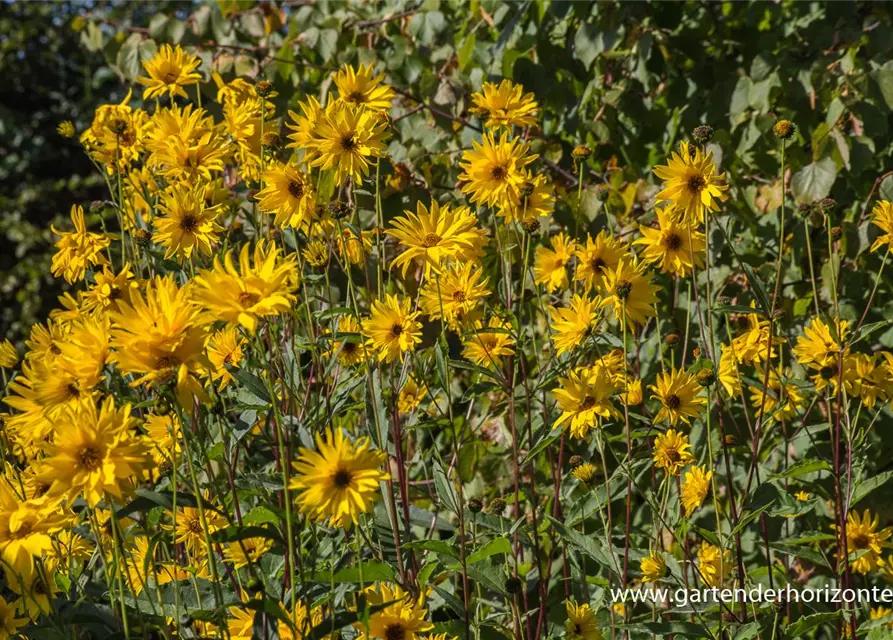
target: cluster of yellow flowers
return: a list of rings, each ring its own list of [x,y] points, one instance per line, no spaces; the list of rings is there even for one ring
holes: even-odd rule
[[[14,603],[0,597],[0,639],[51,612],[53,597],[63,589],[79,595],[78,577],[92,572],[97,555],[106,569],[112,605],[126,618],[126,594],[167,610],[159,587],[208,580],[225,619],[193,620],[204,637],[252,638],[255,621],[250,584],[283,581],[293,592],[281,602],[279,638],[300,638],[334,611],[334,603],[295,596],[303,553],[292,525],[299,520],[359,532],[382,493],[395,523],[396,545],[410,526],[404,421],[424,412],[454,427],[455,370],[469,370],[478,384],[490,380],[488,408],[514,416],[515,406],[542,394],[543,426],[565,447],[589,456],[593,439],[602,460],[572,462],[572,476],[589,491],[599,470],[607,474],[605,427],[624,425],[628,466],[632,457],[632,413],[648,427],[635,435],[649,445],[659,504],[639,571],[646,584],[668,579],[667,553],[675,553],[707,587],[722,586],[734,567],[722,528],[717,463],[711,414],[725,401],[753,411],[756,443],[771,423],[786,427],[808,418],[812,402],[857,401],[869,411],[893,398],[893,353],[856,350],[853,343],[860,326],[815,315],[796,337],[788,366],[773,308],[734,309],[740,329],[718,340],[713,327],[715,292],[710,290],[710,221],[730,192],[706,144],[684,142],[654,173],[661,182],[652,224],[585,231],[585,239],[554,220],[557,190],[531,150],[530,134],[538,126],[539,104],[512,81],[485,83],[468,110],[481,121],[481,137],[461,152],[456,192],[407,203],[402,214],[385,219],[379,189],[394,127],[389,114],[397,95],[370,63],[333,72],[334,96],[307,99],[280,118],[272,84],[212,74],[220,122],[201,106],[203,73],[198,57],[166,44],[145,65],[143,107],[132,107],[133,96],[100,108],[79,141],[109,184],[110,202],[71,208],[72,230],[59,230],[51,272],[73,286],[44,324],[33,327],[22,362],[11,342],[0,345],[6,395],[0,442],[6,462],[0,481],[0,560]],[[253,463],[231,445],[228,408],[246,389],[269,414],[247,425],[282,480],[268,497],[284,514],[287,536],[221,537],[244,524],[235,477]],[[358,633],[384,640],[442,639],[428,619],[425,588],[383,580],[360,587]],[[867,512],[840,518],[853,572],[893,571],[893,559],[881,557],[892,531]],[[698,295],[698,274],[708,274],[693,340],[663,336],[658,311],[667,281]],[[719,534],[690,553],[687,540],[668,543],[667,509],[675,487],[685,520],[692,518],[712,492]],[[601,639],[597,609],[568,598],[566,634],[574,640]],[[362,421],[349,404],[390,376],[393,417],[373,407]],[[127,508],[139,489],[153,487],[171,498],[152,519]],[[893,203],[879,202],[872,219],[883,232],[872,251],[893,243]],[[655,333],[660,370],[641,367],[641,342]],[[315,410],[325,426],[300,440],[295,426]],[[707,423],[706,451],[695,451],[691,425]],[[207,490],[213,479],[226,476],[232,495]],[[374,217],[361,217],[357,199],[372,196]],[[582,188],[587,149],[574,152]],[[520,628],[517,596],[505,612]],[[455,511],[463,528],[465,494],[460,490]],[[262,564],[272,553],[286,556],[284,566]],[[522,458],[511,421],[513,462]],[[420,572],[404,568],[398,550],[400,578]],[[183,625],[177,616],[163,616],[175,630]],[[112,215],[118,219],[115,234],[105,229]],[[505,570],[519,581],[518,561]],[[465,574],[462,597],[472,597]],[[686,346],[699,344],[692,362]]]

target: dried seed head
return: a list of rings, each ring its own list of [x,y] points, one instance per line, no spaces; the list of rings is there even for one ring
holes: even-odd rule
[[[468,501],[468,509],[473,513],[478,513],[483,509],[483,504],[481,500],[476,498],[473,498]]]
[[[490,514],[495,515],[501,515],[506,507],[506,502],[501,498],[495,498],[489,502],[487,510]]]
[[[256,94],[260,97],[265,98],[271,94],[273,90],[273,84],[266,80],[258,80],[255,84],[255,90]]]
[[[704,368],[697,372],[696,379],[699,385],[708,388],[714,384],[716,380],[716,375],[713,368]]]
[[[678,344],[680,338],[677,333],[671,333],[665,336],[664,341],[667,346],[673,347]]]
[[[715,132],[713,128],[707,125],[701,125],[694,128],[692,132],[692,138],[694,142],[700,145],[708,143],[712,138]]]

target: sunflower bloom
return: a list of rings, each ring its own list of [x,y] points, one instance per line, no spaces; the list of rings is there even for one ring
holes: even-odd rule
[[[643,237],[636,240],[632,244],[643,246],[642,259],[647,262],[658,265],[661,272],[684,277],[691,273],[694,268],[702,268],[706,243],[705,235],[694,228],[677,222],[671,211],[674,205],[669,205],[657,211],[658,229],[639,226]]]
[[[484,121],[484,125],[488,128],[515,126],[523,127],[536,125],[538,106],[533,93],[524,93],[523,86],[513,84],[509,79],[504,79],[498,85],[488,82],[484,83],[481,92],[476,93],[471,96],[473,104],[469,111],[476,114]]]
[[[666,561],[661,553],[655,551],[642,558],[640,562],[640,567],[643,577],[643,582],[650,583],[656,583],[666,575]]]
[[[141,63],[149,77],[138,77],[137,81],[147,87],[143,93],[143,100],[161,97],[167,95],[172,101],[175,96],[188,97],[183,87],[196,84],[203,78],[196,71],[202,61],[197,57],[186,53],[178,44],[175,48],[166,43],[152,58]]]
[[[217,206],[206,207],[203,187],[186,188],[179,186],[175,186],[163,194],[157,208],[167,217],[160,216],[153,219],[153,224],[156,230],[154,237],[157,243],[167,248],[165,258],[169,259],[175,256],[188,260],[195,251],[201,255],[210,256],[223,228],[215,222],[220,210]]]
[[[405,353],[414,350],[421,341],[421,324],[417,319],[420,312],[411,312],[411,300],[407,298],[400,299],[394,295],[387,294],[384,300],[377,300],[372,303],[371,315],[362,321],[363,334],[367,337],[367,347],[375,351],[379,359],[385,362],[391,362],[399,358],[402,362]]]
[[[693,376],[684,371],[674,369],[670,372],[661,372],[658,376],[656,386],[649,387],[656,393],[651,397],[661,400],[662,408],[655,417],[655,422],[661,422],[668,419],[672,427],[677,426],[680,420],[690,425],[690,418],[699,418],[707,403],[706,399],[698,396],[701,388]]]
[[[654,167],[654,174],[664,181],[663,190],[656,195],[657,200],[671,201],[675,206],[674,213],[689,226],[704,222],[706,213],[719,210],[719,202],[726,200],[728,187],[725,178],[725,174],[717,173],[712,152],[705,154],[702,149],[681,141],[679,154],[673,152],[667,165]]]
[[[565,630],[568,640],[603,640],[603,635],[599,629],[595,614],[588,603],[577,605],[574,601],[568,600],[566,604],[567,619],[565,625]]]
[[[689,450],[690,446],[687,436],[670,428],[666,433],[658,435],[655,439],[654,443],[653,460],[657,468],[662,468],[670,475],[678,475],[680,469],[694,461],[694,457]]]
[[[717,547],[704,541],[699,548],[697,554],[698,564],[697,569],[700,577],[708,588],[717,588],[721,587],[725,579],[731,571],[732,565],[731,553],[727,550],[724,551]]]
[[[534,266],[535,283],[544,285],[548,293],[552,293],[557,290],[567,289],[569,284],[568,279],[567,266],[577,250],[575,244],[565,233],[559,233],[550,239],[551,249],[540,246],[536,248]]]
[[[872,223],[879,228],[882,232],[873,243],[870,249],[873,252],[886,245],[889,248],[893,242],[893,203],[886,201],[878,201],[872,211]]]
[[[467,335],[463,343],[464,348],[462,356],[480,366],[498,366],[504,357],[515,355],[515,342],[510,333],[511,327],[508,323],[495,316],[490,319],[486,329],[479,320],[475,322],[473,331]]]
[[[424,608],[424,593],[415,599],[396,584],[392,587],[385,583],[378,583],[363,590],[368,602],[371,606],[392,602],[369,617],[369,636],[381,640],[416,640],[420,638],[420,633],[428,631],[433,628],[433,624],[425,620],[428,611]],[[361,628],[360,622],[354,625]]]
[[[238,332],[237,327],[226,327],[212,334],[207,347],[207,356],[213,368],[209,370],[211,380],[218,383],[218,389],[223,390],[235,379],[226,367],[232,367],[236,368],[241,364],[244,357],[242,348],[246,341]]]
[[[482,269],[472,262],[467,262],[461,265],[454,263],[434,279],[427,280],[421,290],[419,304],[426,314],[433,319],[440,319],[448,323],[451,328],[455,330],[461,325],[474,320],[474,313],[480,302],[486,299],[491,292],[487,287],[489,278],[483,277]]]
[[[609,235],[604,229],[598,233],[595,239],[588,235],[585,245],[580,245],[576,250],[577,263],[575,280],[584,282],[589,289],[606,290],[606,274],[611,270],[616,270],[621,261],[627,254],[627,249],[624,243]]]
[[[618,389],[604,369],[599,369],[595,374],[583,368],[571,371],[568,378],[559,378],[560,388],[552,391],[562,413],[553,425],[553,429],[569,421],[571,437],[580,439],[586,437],[591,429],[600,427],[602,419],[617,418],[621,415],[611,401],[611,395]]]
[[[15,347],[8,339],[0,340],[0,368],[7,369],[11,369],[15,367],[19,360],[19,357]]]
[[[893,529],[886,527],[878,531],[879,517],[866,509],[860,518],[859,513],[855,510],[848,513],[847,517],[846,540],[847,554],[862,554],[857,558],[850,560],[850,566],[853,571],[863,575],[876,570],[880,567],[882,549],[890,546],[889,539],[893,533]],[[837,529],[837,525],[831,525],[831,529]],[[840,552],[837,557],[841,557]]]
[[[369,172],[369,167],[374,160],[384,155],[387,123],[378,113],[348,104],[334,104],[325,110],[315,132],[319,140],[316,146],[317,157],[309,164],[322,170],[333,170],[336,185],[342,185],[348,178],[359,184]]]
[[[844,320],[835,320],[836,324],[835,336],[832,336],[830,327],[820,318],[813,318],[808,326],[804,327],[803,335],[799,337],[792,351],[798,362],[805,365],[816,363],[823,366],[830,360],[835,360],[841,349],[841,344],[847,341],[849,330],[849,323]]]
[[[380,74],[376,76],[372,64],[361,65],[356,69],[350,65],[346,65],[334,74],[333,81],[338,89],[339,99],[376,112],[389,110],[395,94],[392,88],[388,85],[383,83],[384,75]]]
[[[51,271],[55,277],[63,276],[68,283],[75,283],[83,280],[87,269],[93,266],[108,266],[109,262],[104,252],[111,242],[112,236],[108,234],[91,233],[87,230],[83,207],[76,205],[71,207],[70,215],[74,228],[74,232],[61,232],[51,226],[52,232],[61,238],[55,245],[57,250],[52,259]]]
[[[497,214],[507,220],[521,223],[541,217],[548,216],[554,211],[555,203],[554,186],[542,175],[537,175],[532,177],[528,176],[526,183],[522,187],[518,196],[513,191],[507,192],[505,197],[498,202]]]
[[[331,349],[326,355],[330,356],[337,355],[340,362],[345,365],[352,366],[366,362],[369,358],[369,354],[361,336],[362,327],[351,315],[340,316],[335,337]]]
[[[575,294],[571,300],[568,308],[561,308],[551,307],[550,312],[554,320],[551,327],[555,334],[552,339],[558,356],[577,347],[588,337],[594,333],[599,318],[598,309],[601,302],[596,298],[590,298]]]
[[[609,269],[605,275],[605,287],[608,293],[602,300],[601,305],[612,307],[616,318],[620,319],[625,316],[625,320],[634,326],[644,324],[647,318],[657,316],[654,306],[657,302],[657,295],[658,287],[650,282],[644,263],[623,258],[615,269]]]
[[[686,516],[690,516],[702,503],[709,492],[713,471],[705,471],[705,467],[692,466],[691,470],[685,473],[685,478],[681,488],[681,495],[684,511]]]
[[[316,450],[301,448],[298,453],[298,459],[293,464],[296,474],[292,478],[289,487],[299,492],[296,499],[300,509],[316,521],[330,520],[333,526],[348,526],[352,523],[357,525],[359,515],[370,510],[376,496],[380,494],[380,483],[388,478],[388,474],[379,469],[387,457],[384,451],[371,450],[369,438],[360,438],[353,444],[342,429],[333,431],[329,430],[324,438],[320,435],[316,436]]]
[[[459,164],[463,171],[458,179],[466,183],[462,188],[463,193],[470,194],[471,203],[493,206],[508,198],[519,200],[527,178],[524,168],[536,159],[537,155],[528,155],[529,145],[517,139],[509,139],[508,134],[504,132],[498,141],[492,133],[484,133],[482,143],[472,142],[473,149],[464,151]]]
[[[272,169],[263,173],[262,178],[267,185],[256,195],[260,211],[274,214],[274,224],[281,228],[303,228],[312,218],[316,204],[315,192],[310,178],[293,165],[280,163]]]

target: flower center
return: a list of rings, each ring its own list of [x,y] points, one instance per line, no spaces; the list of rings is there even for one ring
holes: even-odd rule
[[[258,303],[260,299],[259,295],[255,293],[245,291],[239,294],[239,300],[240,304],[246,307],[251,307]]]
[[[631,292],[632,288],[632,284],[627,280],[621,280],[616,284],[614,291],[615,295],[622,300],[626,300],[629,296]]]
[[[689,178],[687,183],[687,187],[689,191],[694,193],[698,193],[706,187],[706,183],[703,177],[699,173],[698,175],[694,175]]]
[[[168,72],[164,74],[163,79],[164,83],[168,84],[172,84],[178,79],[178,74],[172,71],[168,71]]]
[[[289,182],[287,189],[289,194],[294,198],[299,199],[303,197],[304,191],[304,187],[302,183],[295,180]]]
[[[81,467],[88,471],[94,471],[100,467],[102,459],[102,453],[98,448],[91,446],[87,446],[78,453],[78,460]]]
[[[491,170],[491,177],[495,180],[503,180],[507,177],[508,173],[507,168],[503,165],[495,165]]]
[[[344,489],[348,487],[352,480],[352,475],[350,471],[345,469],[338,469],[332,476],[332,482],[335,487],[339,489]]]
[[[356,148],[357,144],[354,138],[354,134],[350,133],[342,137],[340,144],[341,144],[341,148],[345,151],[351,151]]]
[[[858,549],[863,549],[868,548],[870,542],[868,537],[865,533],[861,533],[853,536],[852,541],[853,546]]]
[[[80,391],[76,383],[72,382],[66,386],[66,391],[71,398],[80,398]]]
[[[434,233],[428,233],[425,237],[422,243],[424,247],[428,248],[436,246],[442,239],[440,236]]]
[[[599,272],[603,271],[606,265],[605,261],[600,257],[596,257],[590,261],[590,265],[591,269],[595,272]]]
[[[588,410],[592,408],[596,405],[596,399],[590,396],[586,396],[580,406],[580,410]]]
[[[347,354],[352,354],[356,352],[357,348],[357,343],[347,342],[343,344],[342,351]]]
[[[196,217],[191,214],[186,214],[181,220],[179,225],[182,231],[189,233],[194,233],[198,228],[198,221]]]
[[[666,397],[665,404],[669,409],[678,409],[681,404],[681,400],[676,394],[671,394]]]
[[[665,235],[663,239],[663,243],[666,248],[672,251],[678,250],[682,244],[682,238],[678,235],[674,233],[670,233]]]
[[[177,359],[172,356],[166,356],[157,360],[155,367],[156,370],[162,370],[173,369],[179,364]]]
[[[403,330],[403,326],[397,323],[396,323],[391,327],[391,332],[392,336],[397,337],[398,337],[402,334]]]
[[[188,528],[191,533],[197,534],[201,534],[203,531],[201,524],[200,518],[191,518],[188,522]]]
[[[399,623],[391,623],[386,626],[384,634],[385,636],[385,640],[403,640],[405,633],[403,625]]]
[[[366,99],[365,95],[359,91],[352,91],[348,96],[348,100],[355,103],[365,103]]]
[[[466,300],[466,296],[464,292],[462,291],[455,291],[452,296],[454,302],[461,303],[465,301]]]
[[[112,286],[109,291],[108,296],[108,300],[115,300],[119,299],[123,296],[123,292],[120,288],[116,286]]]
[[[678,462],[682,459],[680,453],[676,448],[671,448],[667,450],[666,455],[669,460],[674,463]]]

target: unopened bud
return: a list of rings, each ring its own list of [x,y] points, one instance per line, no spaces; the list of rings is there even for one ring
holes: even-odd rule
[[[692,132],[692,138],[696,144],[702,145],[705,144],[711,140],[714,134],[714,129],[707,125],[701,125],[694,128]]]
[[[791,121],[782,119],[778,121],[773,128],[773,133],[776,138],[787,140],[793,136],[796,130],[795,126]]]

